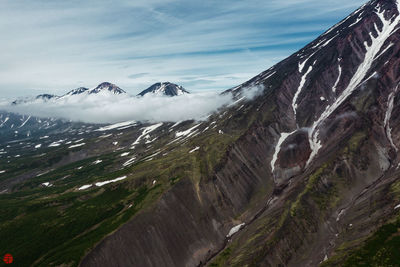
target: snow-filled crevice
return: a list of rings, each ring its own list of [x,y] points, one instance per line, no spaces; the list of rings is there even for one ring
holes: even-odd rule
[[[29,117],[17,128],[22,128],[31,118],[31,116],[27,116]]]
[[[308,61],[317,51],[316,51],[311,54],[311,55],[301,62],[299,62],[298,69],[299,73],[302,73],[305,66]]]
[[[300,94],[305,84],[307,77],[312,70],[313,69],[310,65],[307,71],[304,75],[302,75],[298,89],[297,89],[292,101],[292,105],[294,116],[295,121],[296,121],[297,111],[297,101]],[[299,65],[299,71],[300,69],[300,63]]]
[[[286,139],[296,131],[296,130],[289,133],[287,133],[285,132],[280,134],[280,137],[276,146],[275,149],[271,163],[271,167],[272,173],[274,172],[275,168],[275,164],[278,158],[278,155],[281,149],[281,146]]]
[[[139,143],[144,136],[145,138],[145,136],[158,128],[163,125],[163,123],[159,123],[157,124],[156,124],[143,128],[143,132],[142,133],[136,140],[133,144],[132,143],[131,149],[134,149],[137,144],[139,144]]]
[[[336,93],[337,87],[341,79],[342,72],[342,68],[340,64],[341,63],[341,59],[339,59],[338,66],[338,76],[336,81],[333,87],[332,88],[333,93]]]
[[[394,143],[392,137],[392,130],[390,126],[390,119],[393,111],[394,105],[394,99],[399,87],[399,85],[398,84],[395,91],[389,94],[388,99],[387,105],[388,105],[384,121],[384,125],[386,132],[387,137],[391,145],[395,150],[397,153],[398,149],[397,147]]]

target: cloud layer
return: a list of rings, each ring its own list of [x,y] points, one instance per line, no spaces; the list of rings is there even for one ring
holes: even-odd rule
[[[79,95],[53,101],[48,101],[45,103],[41,100],[34,101],[16,105],[4,104],[0,104],[0,109],[21,114],[30,115],[41,117],[51,117],[62,118],[74,121],[79,121],[93,123],[113,123],[131,120],[156,122],[163,121],[178,121],[192,119],[200,120],[209,114],[232,101],[232,95],[223,95],[208,92],[204,93],[187,94],[174,97],[151,95],[146,95],[143,97],[132,97],[125,95],[115,95],[106,92],[92,95]],[[249,93],[250,98],[255,93]]]
[[[158,81],[171,81],[182,85],[190,91],[220,90],[229,88],[239,84],[259,73],[303,46],[362,4],[364,0],[347,1],[343,0],[328,1],[308,0],[268,1],[254,0],[242,1],[220,0],[138,0],[134,1],[126,0],[49,1],[45,0],[2,0],[0,12],[0,30],[4,41],[0,43],[1,56],[0,65],[0,96],[33,95],[46,92],[57,94],[80,86],[93,87],[104,81],[109,81],[134,94]]]

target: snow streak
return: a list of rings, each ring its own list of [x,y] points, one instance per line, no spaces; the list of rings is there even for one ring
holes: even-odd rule
[[[161,126],[163,125],[163,123],[159,123],[157,124],[156,124],[143,128],[143,132],[142,133],[136,140],[132,145],[132,150],[135,146],[135,145],[139,144],[139,143],[143,137],[144,137],[151,132],[155,130]]]
[[[272,173],[273,173],[275,168],[275,164],[277,160],[279,151],[280,151],[281,147],[281,146],[286,139],[292,134],[296,131],[292,131],[294,132],[286,133],[281,133],[280,137],[277,144],[275,148],[275,150],[272,161],[271,160],[271,165]]]
[[[293,110],[295,119],[296,121],[296,119],[297,111],[296,113],[297,107],[297,100],[303,88],[306,81],[306,79],[308,75],[312,70],[312,66],[309,66],[308,70],[307,71],[301,78],[301,80],[298,88],[293,98],[292,105]],[[299,65],[299,71],[300,69],[300,63]]]
[[[339,81],[340,82],[342,71],[342,69],[340,63],[341,59],[339,59],[338,67],[338,71],[339,73],[336,81],[332,89],[332,90],[335,94]]]
[[[393,111],[394,105],[394,98],[396,93],[397,93],[399,85],[398,85],[395,91],[390,94],[389,93],[388,102],[388,107],[385,116],[384,122],[384,126],[386,130],[387,137],[389,140],[392,146],[396,151],[397,153],[398,149],[394,143],[392,137],[392,133],[391,135],[392,130],[390,127],[390,119]]]

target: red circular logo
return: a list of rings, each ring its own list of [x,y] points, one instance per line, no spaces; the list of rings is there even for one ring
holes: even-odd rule
[[[13,256],[10,254],[5,254],[3,258],[3,261],[7,264],[11,264],[13,261]]]

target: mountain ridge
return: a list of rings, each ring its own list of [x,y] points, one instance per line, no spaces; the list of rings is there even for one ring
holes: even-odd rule
[[[159,82],[154,84],[140,93],[139,92],[138,96],[143,96],[149,94],[158,95],[173,96],[177,96],[185,94],[189,94],[189,92],[183,88],[183,87],[173,83],[167,82]]]
[[[39,100],[45,102],[53,100],[64,99],[74,96],[83,95],[93,95],[105,92],[109,93],[113,95],[122,95],[127,94],[125,91],[116,85],[109,82],[102,82],[96,87],[91,89],[84,87],[80,87],[72,90],[60,96],[51,94],[41,94],[34,97],[25,97],[17,99],[12,102],[13,105],[21,104]],[[138,96],[143,96],[148,94],[153,95],[177,96],[190,93],[183,88],[184,87],[168,82],[160,82],[154,84],[137,95]]]

